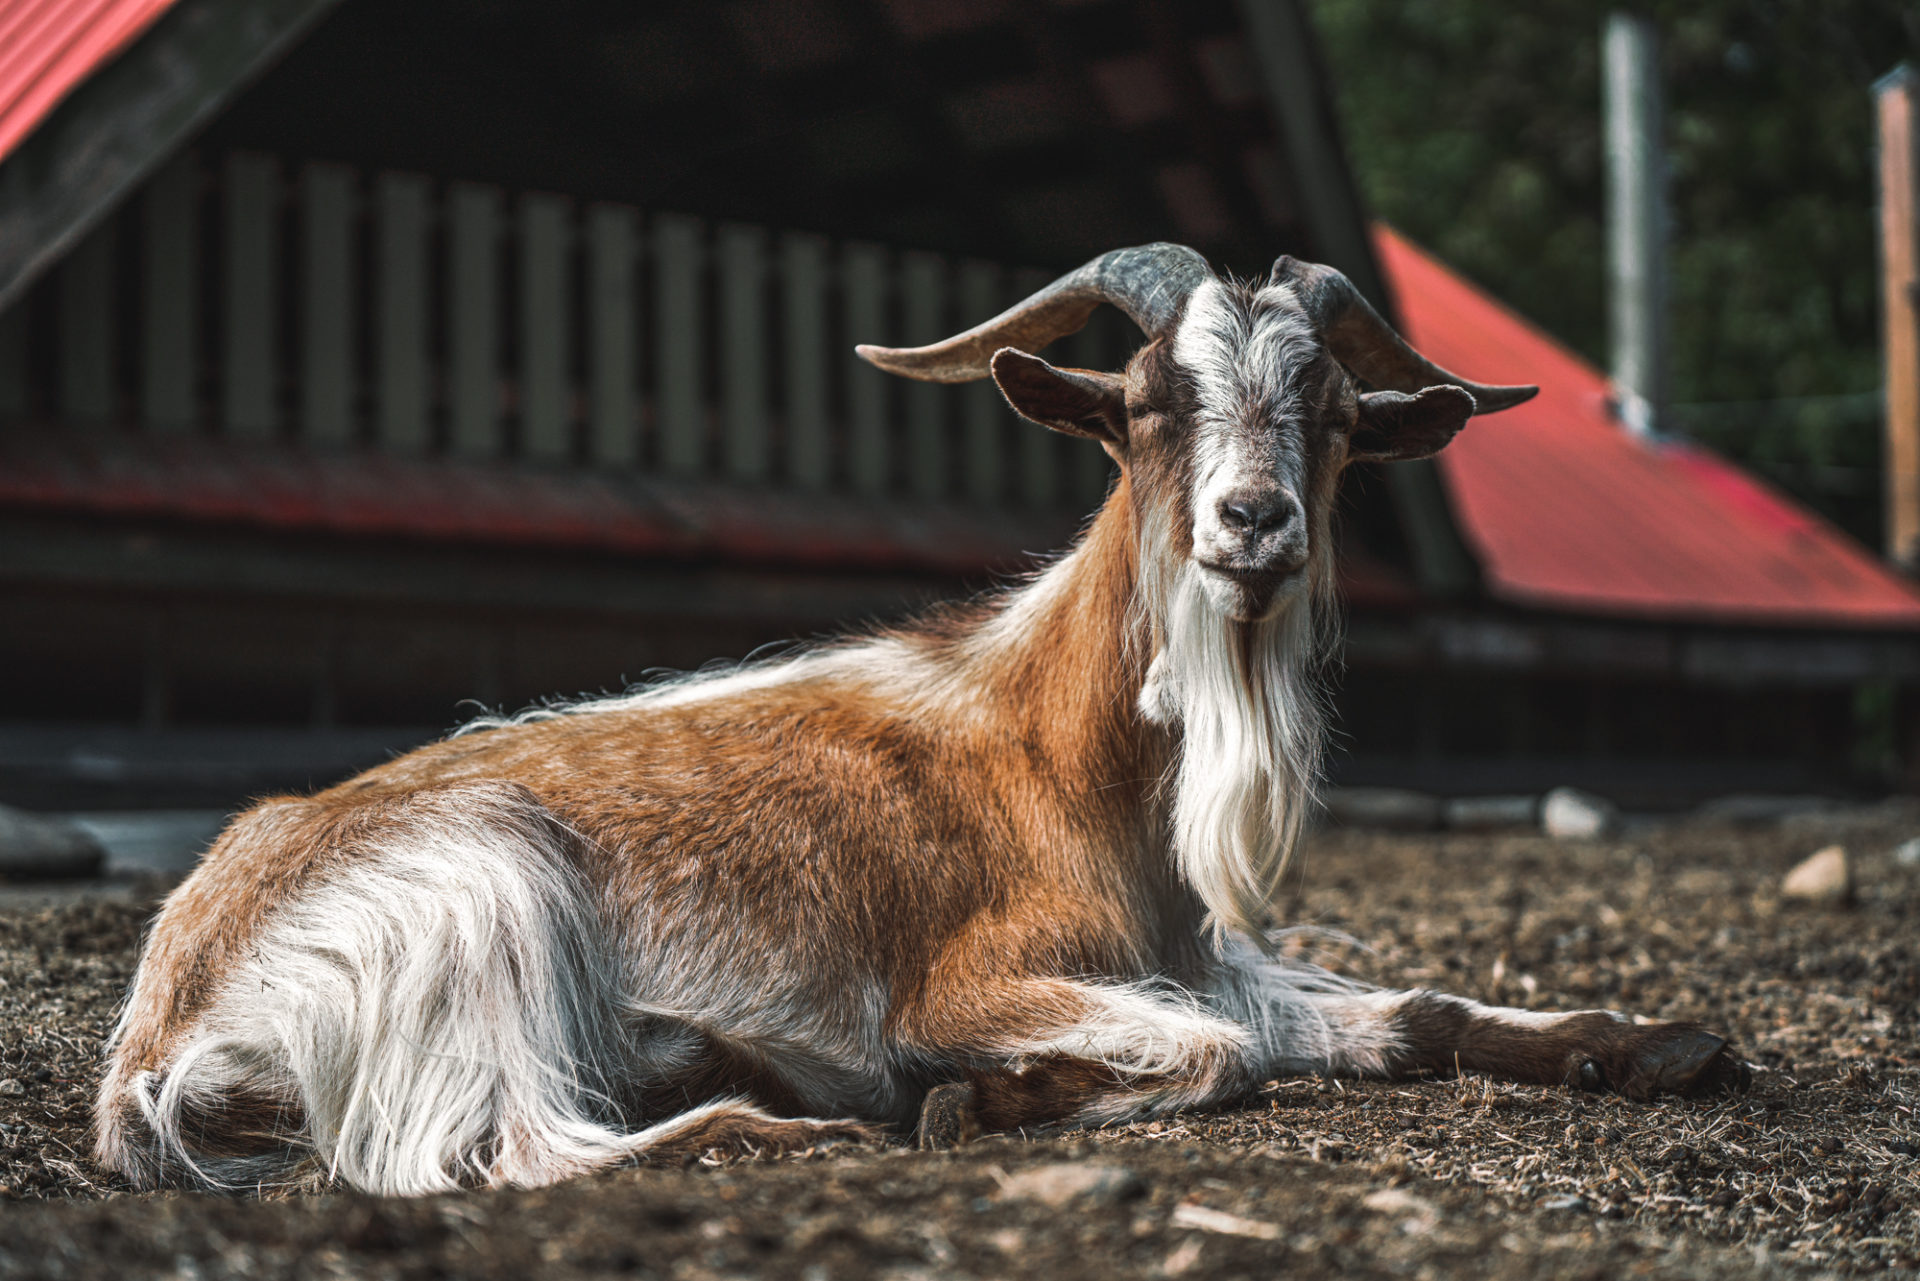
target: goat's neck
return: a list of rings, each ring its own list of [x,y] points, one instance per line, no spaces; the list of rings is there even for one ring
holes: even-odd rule
[[[1125,806],[1143,822],[1168,833],[1174,861],[1219,928],[1257,935],[1312,801],[1323,741],[1311,592],[1265,622],[1233,624],[1214,612],[1185,558],[1143,545],[1124,476],[1074,551],[1022,591],[974,634],[971,652],[976,682],[1013,719],[1009,728],[1047,761],[1065,791],[1100,796],[1104,807]]]
[[[1075,548],[1007,600],[965,643],[969,680],[1009,720],[1008,728],[1064,782],[1074,779],[1127,796],[1149,795],[1169,759],[1174,741],[1164,728],[1147,723],[1137,712],[1137,697],[1151,653],[1150,631],[1137,601],[1139,556],[1128,479],[1123,475]]]

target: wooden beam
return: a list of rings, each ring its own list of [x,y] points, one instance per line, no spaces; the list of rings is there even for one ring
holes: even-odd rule
[[[142,37],[77,88],[0,167],[0,309],[17,299],[35,279],[83,238],[209,120],[239,90],[291,48],[339,0],[180,0]]]
[[[1874,86],[1879,141],[1880,229],[1885,407],[1885,549],[1888,560],[1908,573],[1920,573],[1920,313],[1920,123],[1920,73],[1905,63]]]

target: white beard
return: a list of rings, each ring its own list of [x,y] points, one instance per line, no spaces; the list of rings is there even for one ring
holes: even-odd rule
[[[1162,584],[1143,584],[1155,650],[1139,698],[1140,711],[1148,720],[1180,728],[1180,750],[1170,774],[1172,849],[1181,874],[1206,906],[1216,946],[1233,930],[1261,943],[1272,901],[1313,806],[1324,749],[1326,713],[1316,674],[1326,643],[1315,618],[1328,574],[1315,567],[1311,585],[1258,623],[1236,623],[1211,603],[1199,566],[1184,558],[1169,560],[1145,553],[1143,566],[1170,566]]]

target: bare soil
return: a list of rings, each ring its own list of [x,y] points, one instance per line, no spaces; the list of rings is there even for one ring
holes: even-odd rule
[[[1536,837],[1322,832],[1308,850],[1293,917],[1345,932],[1354,942],[1329,945],[1339,967],[1382,983],[1426,985],[1533,1009],[1613,1007],[1657,1018],[1701,1019],[1732,1035],[1762,1071],[1747,1096],[1645,1103],[1473,1079],[1386,1084],[1298,1079],[1276,1081],[1239,1108],[1099,1131],[991,1137],[947,1153],[843,1147],[782,1159],[629,1169],[534,1192],[478,1193],[401,1202],[348,1195],[260,1200],[127,1193],[83,1155],[100,1046],[131,971],[151,892],[0,890],[0,1277],[706,1277],[825,1278],[1270,1276],[1669,1277],[1916,1273],[1920,1260],[1920,868],[1897,865],[1889,850],[1920,831],[1920,802],[1900,802],[1752,828],[1676,823],[1605,843],[1557,843]],[[1835,841],[1852,851],[1860,888],[1851,907],[1799,907],[1781,900],[1780,877],[1804,855]]]

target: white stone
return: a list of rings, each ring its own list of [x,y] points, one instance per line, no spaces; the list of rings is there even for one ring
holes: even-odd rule
[[[1907,840],[1894,848],[1893,857],[1897,864],[1904,867],[1920,867],[1920,836]]]
[[[1850,899],[1853,892],[1853,880],[1851,864],[1845,848],[1839,845],[1832,845],[1818,851],[1794,867],[1782,881],[1781,892],[1784,897],[1812,902],[1839,903]]]
[[[1112,1204],[1136,1195],[1144,1190],[1139,1178],[1123,1166],[1099,1162],[1063,1162],[1037,1167],[1009,1177],[1000,1185],[1000,1199],[1033,1201],[1057,1209],[1073,1204]]]
[[[1593,839],[1607,835],[1617,829],[1620,819],[1619,808],[1609,800],[1571,787],[1558,787],[1549,792],[1542,803],[1540,815],[1541,829],[1546,835],[1559,839]]]

